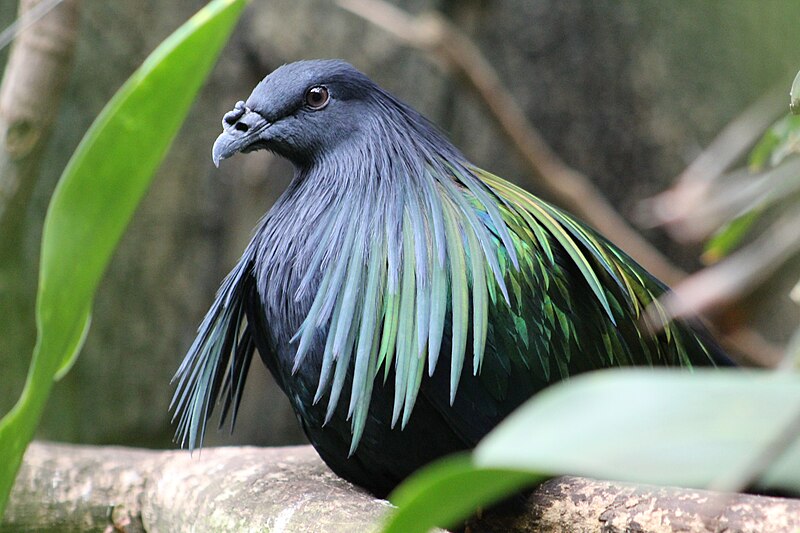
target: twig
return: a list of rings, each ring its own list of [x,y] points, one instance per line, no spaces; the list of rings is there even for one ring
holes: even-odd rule
[[[21,13],[19,17],[0,33],[0,49],[4,48],[11,43],[16,36],[48,13],[64,0],[43,0],[28,10]]]
[[[758,332],[750,328],[739,326],[734,329],[721,332],[720,337],[724,347],[733,353],[738,354],[740,362],[759,367],[770,368],[775,368],[785,360],[785,350],[781,347],[768,340]]]
[[[578,214],[626,251],[652,273],[670,285],[686,275],[633,229],[586,176],[565,164],[549,146],[538,131],[526,118],[526,114],[502,82],[495,70],[472,41],[438,14],[430,13],[414,17],[383,0],[337,0],[340,6],[384,29],[410,46],[423,50],[456,69],[480,96],[503,131],[537,178],[539,183],[562,204]]]

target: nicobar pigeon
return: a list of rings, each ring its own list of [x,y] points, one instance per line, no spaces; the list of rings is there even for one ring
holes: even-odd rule
[[[469,162],[428,120],[342,60],[312,60],[283,65],[258,84],[246,102],[239,102],[223,118],[223,132],[212,146],[215,165],[236,153],[267,149],[293,162],[295,178],[259,223],[243,255],[223,283],[175,377],[177,385],[173,403],[180,443],[193,449],[201,443],[207,421],[220,402],[222,424],[227,414],[235,419],[249,365],[256,350],[288,398],[310,442],[334,473],[382,497],[418,467],[446,454],[472,447],[516,407],[550,384],[589,370],[628,365],[710,366],[729,363],[723,352],[698,323],[672,322],[654,337],[641,325],[644,308],[666,290],[664,285],[588,226],[563,211]]]

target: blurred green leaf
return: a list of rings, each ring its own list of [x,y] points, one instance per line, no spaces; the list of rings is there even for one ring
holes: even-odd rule
[[[51,200],[43,230],[36,312],[38,336],[25,388],[17,404],[0,422],[0,517],[4,508],[25,449],[33,435],[54,379],[66,372],[79,352],[87,330],[94,293],[121,236],[203,83],[246,4],[246,0],[213,0],[163,42],[117,92],[91,126],[64,171]]]
[[[449,527],[456,526],[473,514],[478,507],[491,505],[506,496],[544,480],[542,476],[503,469],[476,468],[469,455],[455,455],[433,463],[408,479],[390,497],[390,501],[398,506],[398,510],[390,515],[383,529],[384,533],[425,533],[434,527]]]
[[[713,264],[729,254],[738,245],[739,245],[755,222],[759,219],[763,211],[763,208],[756,208],[730,221],[716,232],[707,242],[704,247],[703,260],[706,264]]]
[[[777,166],[787,155],[800,152],[800,115],[786,115],[773,124],[753,149],[750,154],[749,161],[750,168],[755,171],[760,171],[769,166]]]
[[[793,82],[790,93],[790,109],[792,113],[796,115],[800,114],[800,72],[798,72]]]
[[[639,369],[619,369],[588,374],[545,390],[514,413],[485,438],[474,451],[475,465],[488,468],[505,468],[542,473],[583,475],[596,478],[692,487],[722,486],[726,475],[746,469],[784,430],[800,411],[800,375],[754,371],[711,369],[694,371]],[[773,464],[762,481],[769,485],[800,491],[800,447],[800,442]]]

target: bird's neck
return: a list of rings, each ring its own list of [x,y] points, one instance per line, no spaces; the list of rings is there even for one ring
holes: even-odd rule
[[[332,160],[296,167],[292,182],[263,219],[257,233],[258,244],[256,274],[258,290],[266,309],[268,321],[279,330],[275,332],[278,343],[287,342],[299,326],[308,311],[319,284],[318,275],[312,278],[301,295],[297,292],[315,255],[323,253],[326,265],[339,249],[356,222],[374,216],[380,208],[372,201],[376,191],[369,187],[364,188],[366,171],[349,162]]]
[[[460,155],[448,144],[441,144],[439,133],[416,137],[406,130],[403,136],[400,125],[389,123],[348,142],[347,150],[333,150],[309,163],[296,166],[294,180],[263,220],[259,233],[257,269],[258,289],[268,313],[283,322],[280,337],[293,335],[308,312],[323,276],[308,272],[322,272],[336,264],[344,249],[353,249],[349,239],[366,250],[379,244],[393,250],[401,246],[403,221],[408,209],[425,209],[427,194],[447,194],[441,182],[450,165],[462,165]],[[410,141],[416,139],[434,139],[424,144]]]

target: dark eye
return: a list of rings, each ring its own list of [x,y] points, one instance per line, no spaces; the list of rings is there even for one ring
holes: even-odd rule
[[[326,106],[329,101],[329,93],[326,87],[322,86],[314,86],[308,90],[305,96],[305,101],[306,105],[315,110],[321,109]]]

